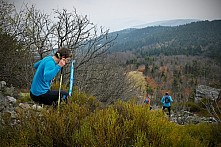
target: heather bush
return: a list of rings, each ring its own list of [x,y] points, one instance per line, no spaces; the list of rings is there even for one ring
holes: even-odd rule
[[[185,105],[190,108],[190,112],[199,112],[200,110],[200,106],[197,105],[197,103],[191,102],[187,102]]]
[[[220,143],[215,135],[220,135],[220,127],[216,127],[217,130],[214,134],[214,125],[210,124],[191,125],[181,126],[167,120],[168,119],[162,111],[154,110],[150,110],[143,105],[138,105],[133,101],[125,102],[119,101],[106,107],[101,107],[101,105],[95,98],[84,93],[75,92],[73,94],[72,100],[66,105],[62,105],[58,112],[58,110],[50,107],[41,111],[27,110],[20,111],[18,115],[19,124],[12,127],[8,125],[2,125],[0,128],[0,147],[11,146],[43,146],[47,147],[58,146],[66,147],[77,146],[95,146],[99,147],[104,146],[110,147],[121,146],[140,146],[175,147],[180,146],[184,147],[195,146],[200,147],[216,145]]]

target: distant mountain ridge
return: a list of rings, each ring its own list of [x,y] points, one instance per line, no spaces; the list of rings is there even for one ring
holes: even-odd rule
[[[175,19],[173,20],[166,20],[153,22],[145,24],[134,26],[131,28],[143,28],[151,26],[176,26],[188,24],[193,22],[202,21],[198,19]]]
[[[111,47],[111,51],[115,51],[119,52],[123,51],[131,51],[139,55],[143,56],[148,55],[148,56],[155,55],[157,56],[161,54],[166,55],[196,55],[205,56],[218,59],[220,62],[221,56],[221,20],[216,20],[212,21],[199,21],[188,24],[176,26],[170,27],[172,26],[155,26],[147,27],[139,29],[134,28],[122,30],[123,31],[113,32],[114,35],[119,34],[115,42],[114,46]]]

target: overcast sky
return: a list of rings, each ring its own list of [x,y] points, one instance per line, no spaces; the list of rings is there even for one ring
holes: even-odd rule
[[[74,8],[76,8],[78,14],[87,15],[91,22],[98,25],[98,26],[102,26],[111,31],[115,31],[138,25],[140,25],[152,22],[164,20],[181,19],[191,19],[210,20],[221,19],[221,0],[6,0],[15,4],[19,8],[23,3],[34,4],[38,8],[49,14],[52,12],[52,9],[62,9],[64,8],[71,11]]]

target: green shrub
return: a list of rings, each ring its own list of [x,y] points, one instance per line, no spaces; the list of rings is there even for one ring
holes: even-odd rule
[[[199,112],[200,110],[199,104],[198,106],[196,103],[192,102],[187,102],[185,105],[190,108],[190,112]]]
[[[214,133],[213,125],[202,124],[196,125],[180,126],[174,123],[170,122],[162,111],[152,110],[147,109],[144,105],[137,105],[134,101],[126,102],[119,101],[114,104],[104,108],[101,108],[99,102],[95,98],[84,93],[80,93],[74,91],[72,99],[67,105],[62,105],[59,111],[52,108],[45,109],[40,112],[32,110],[27,111],[22,111],[18,114],[19,124],[12,127],[7,125],[2,125],[0,128],[0,147],[11,146],[45,146],[49,147],[58,146],[98,146],[96,147],[105,146],[140,146],[175,147],[179,146],[186,147],[192,146],[203,147],[209,146],[212,144],[218,145],[219,141],[213,138],[220,134],[220,129]]]
[[[51,90],[59,90],[60,84],[60,82],[56,82],[51,85]],[[68,91],[69,90],[67,86],[64,84],[61,85],[62,90]]]
[[[29,93],[20,93],[20,95],[18,99],[17,98],[17,103],[21,103],[28,102],[32,101],[32,100]]]

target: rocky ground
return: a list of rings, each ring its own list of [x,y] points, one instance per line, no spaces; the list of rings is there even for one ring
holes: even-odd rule
[[[0,125],[3,125],[7,123],[10,123],[10,125],[16,125],[18,122],[17,115],[21,109],[27,111],[31,110],[30,109],[34,110],[39,111],[46,108],[44,108],[38,105],[33,102],[28,102],[30,103],[24,102],[20,102],[14,97],[13,96],[13,88],[7,88],[8,91],[3,93],[0,89]],[[197,124],[202,122],[211,123],[220,123],[219,120],[218,120],[213,117],[200,117],[195,114],[183,109],[178,112],[172,112],[171,116],[167,118],[171,121],[176,123],[180,125],[184,125],[192,123],[193,124]],[[200,92],[197,92],[197,96],[201,98],[200,94],[205,96],[206,95],[210,95],[211,94],[211,98],[215,98],[214,97],[215,94],[218,98],[217,92],[218,93],[216,90],[212,89],[212,92],[210,92],[208,87],[205,88],[205,87],[200,86]],[[157,106],[153,106],[153,108],[151,111],[159,110],[162,109]],[[205,90],[206,88],[206,94],[205,93],[204,95],[205,91],[201,90],[204,88]]]
[[[29,111],[30,109],[35,110],[40,112],[44,108],[32,102],[28,103],[27,102],[23,103],[17,103],[17,101],[14,97],[10,96],[3,96],[0,92],[0,115],[1,125],[3,125],[9,122],[12,126],[17,124],[19,120],[17,118],[17,113],[22,109],[26,111]],[[218,123],[218,121],[213,117],[200,117],[195,114],[185,110],[178,113],[176,113],[172,112],[171,117],[168,117],[169,120],[176,123],[180,125],[184,125],[192,123],[195,124],[197,124],[201,122],[214,123]],[[153,106],[153,108],[151,111],[159,110],[161,109],[156,106]],[[166,115],[168,114],[166,113],[165,113]]]

